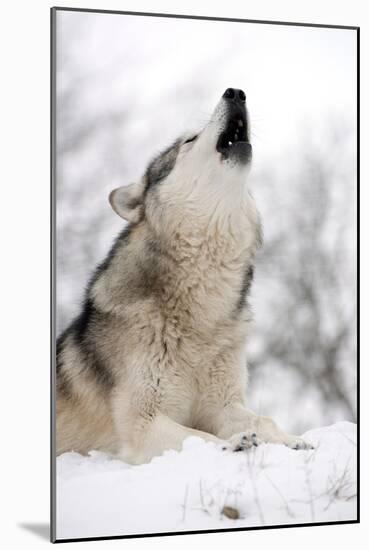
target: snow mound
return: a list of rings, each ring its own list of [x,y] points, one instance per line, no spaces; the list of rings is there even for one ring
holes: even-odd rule
[[[309,431],[303,436],[316,446],[313,451],[295,451],[280,445],[264,444],[247,452],[237,453],[222,451],[213,444],[194,437],[185,440],[182,452],[168,451],[145,465],[131,466],[94,450],[86,457],[73,452],[62,454],[57,460],[57,539],[135,534],[235,528],[256,526],[351,520],[356,520],[356,424],[341,422],[328,427]]]

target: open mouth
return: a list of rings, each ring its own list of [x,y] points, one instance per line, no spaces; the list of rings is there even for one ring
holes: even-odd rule
[[[222,161],[231,157],[236,157],[239,161],[247,162],[251,155],[251,145],[248,140],[246,114],[241,110],[237,110],[237,112],[230,115],[225,129],[220,135],[216,145],[216,149],[222,156]]]

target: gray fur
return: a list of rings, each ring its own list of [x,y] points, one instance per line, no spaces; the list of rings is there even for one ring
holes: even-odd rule
[[[159,155],[150,163],[146,172],[147,189],[165,179],[170,173],[172,171],[176,161],[180,146],[181,142],[180,140],[176,140],[175,142]]]

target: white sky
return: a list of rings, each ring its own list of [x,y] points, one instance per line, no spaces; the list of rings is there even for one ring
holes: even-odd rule
[[[316,128],[319,135],[319,123],[334,115],[346,118],[355,130],[356,102],[356,32],[351,30],[283,26],[266,24],[236,23],[165,18],[70,12],[58,12],[58,31],[76,25],[79,38],[71,52],[75,71],[90,75],[95,84],[81,100],[81,109],[107,109],[114,104],[129,102],[135,117],[135,123],[131,129],[133,141],[144,136],[147,125],[159,129],[156,147],[160,149],[179,133],[202,125],[210,115],[221,94],[229,86],[245,89],[251,117],[255,159],[278,152],[301,135],[305,125]],[[58,32],[60,50],[67,49],[68,32]]]

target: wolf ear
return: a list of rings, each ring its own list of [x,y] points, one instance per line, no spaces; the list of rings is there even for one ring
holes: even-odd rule
[[[109,202],[114,211],[121,217],[129,222],[136,223],[142,219],[143,215],[143,204],[144,186],[142,182],[140,182],[120,187],[112,191],[109,196]]]

